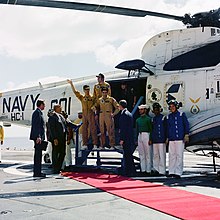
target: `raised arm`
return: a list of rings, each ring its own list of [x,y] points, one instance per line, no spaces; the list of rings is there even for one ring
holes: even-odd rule
[[[73,92],[74,92],[75,94],[76,90],[72,82],[72,80],[67,79],[67,81],[71,86]]]

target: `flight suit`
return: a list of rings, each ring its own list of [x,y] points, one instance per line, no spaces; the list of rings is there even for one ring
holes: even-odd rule
[[[99,123],[101,135],[101,146],[103,147],[105,144],[105,126],[108,133],[110,147],[114,147],[115,143],[114,126],[114,120],[112,116],[112,112],[115,116],[119,111],[118,107],[119,105],[116,100],[108,95],[106,99],[105,99],[102,97],[98,99],[97,106],[99,109]],[[113,111],[114,107],[115,109],[114,114]]]
[[[82,111],[83,115],[82,120],[82,137],[83,145],[86,146],[88,145],[89,138],[88,137],[88,132],[90,131],[92,137],[93,145],[97,145],[98,142],[96,129],[95,122],[95,117],[94,113],[91,109],[95,102],[95,100],[90,94],[89,96],[83,95],[78,91],[77,91],[75,92],[74,92],[77,98],[81,101],[82,107]]]
[[[102,94],[101,89],[104,88],[108,88],[108,95],[111,96],[111,88],[109,84],[110,83],[104,82],[100,84],[100,83],[95,84],[93,93],[93,97],[97,100],[101,97],[102,97]]]

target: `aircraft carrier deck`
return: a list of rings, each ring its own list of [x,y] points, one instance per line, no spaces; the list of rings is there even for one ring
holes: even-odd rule
[[[33,151],[24,151],[2,150],[2,161],[0,165],[0,219],[58,219],[97,220],[101,219],[110,220],[124,220],[136,219],[140,220],[171,219],[183,219],[177,215],[170,215],[159,209],[154,209],[128,200],[87,184],[59,175],[50,174],[51,170],[48,164],[43,164],[43,172],[47,173],[47,178],[41,179],[32,177],[32,171]],[[164,177],[135,177],[132,179],[137,179],[147,183],[160,184],[168,187],[172,189],[179,189],[185,191],[207,196],[212,199],[216,199],[220,202],[220,180],[217,179],[216,172],[213,172],[213,164],[212,157],[199,156],[185,151],[184,158],[184,176],[180,179],[176,179]],[[220,168],[220,158],[216,158],[216,164],[217,172]],[[194,219],[193,211],[190,219]],[[206,208],[211,211],[211,205]],[[199,205],[194,202],[193,207]],[[203,219],[202,215],[199,219]]]

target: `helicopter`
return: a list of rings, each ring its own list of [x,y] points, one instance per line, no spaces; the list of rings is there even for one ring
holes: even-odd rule
[[[220,144],[220,109],[219,111],[220,100],[220,9],[197,13],[192,16],[188,14],[181,16],[142,10],[112,6],[93,4],[73,2],[42,0],[20,0],[12,1],[0,0],[0,4],[8,4],[26,6],[44,7],[87,11],[137,17],[154,16],[166,19],[172,19],[182,22],[187,28],[162,32],[153,37],[146,42],[142,50],[141,59],[130,60],[120,63],[115,67],[124,71],[105,74],[107,79],[116,94],[121,81],[125,80],[130,87],[137,91],[137,96],[140,102],[144,102],[151,105],[155,102],[160,103],[164,110],[165,115],[169,112],[167,103],[172,99],[177,100],[182,106],[182,110],[187,114],[190,124],[190,141],[187,147],[193,146],[194,151],[208,148],[207,145],[213,145],[213,142]],[[0,96],[0,120],[26,125],[30,125],[31,114],[35,107],[36,100],[42,96],[50,108],[56,103],[60,103],[71,117],[76,117],[75,113],[80,109],[80,105],[74,105],[79,102],[73,96],[68,84],[65,82],[53,83],[25,89],[3,93]],[[73,80],[74,84],[79,91],[84,83],[92,86],[95,84],[95,78],[93,76]]]

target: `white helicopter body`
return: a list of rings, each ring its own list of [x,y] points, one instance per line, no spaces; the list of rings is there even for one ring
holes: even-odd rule
[[[169,100],[174,99],[183,104],[181,110],[187,114],[190,122],[190,145],[201,144],[212,144],[212,141],[220,141],[220,36],[219,20],[215,20],[216,27],[210,25],[209,17],[202,22],[200,18],[212,13],[217,19],[220,13],[220,9],[204,13],[199,13],[190,18],[186,15],[182,17],[146,11],[131,9],[82,3],[52,1],[48,0],[42,2],[37,0],[32,1],[30,0],[21,1],[17,0],[15,4],[83,10],[96,11],[117,14],[133,16],[143,16],[150,15],[173,19],[182,21],[186,24],[190,23],[192,27],[184,29],[168,31],[158,34],[147,41],[142,50],[142,62],[146,65],[138,67],[136,60],[130,61],[124,61],[131,66],[128,68],[122,65],[122,69],[130,70],[128,75],[126,71],[119,71],[112,73],[104,73],[107,82],[111,84],[113,96],[119,91],[121,81],[125,80],[129,87],[137,91],[137,98],[144,96],[144,103],[151,105],[155,102],[159,102],[164,110],[164,114],[168,114],[168,108],[167,104]],[[31,126],[31,115],[36,106],[35,105],[38,98],[44,99],[46,103],[46,109],[44,112],[45,119],[47,119],[46,113],[48,109],[52,108],[54,103],[60,103],[71,119],[76,118],[77,113],[81,108],[81,103],[74,95],[69,84],[66,81],[44,85],[40,85],[35,87],[2,93],[0,96],[0,120]],[[88,84],[91,88],[91,93],[96,80],[96,76],[91,76],[72,80],[76,89],[82,92],[83,85]],[[0,4],[7,4],[7,1],[1,0]]]

